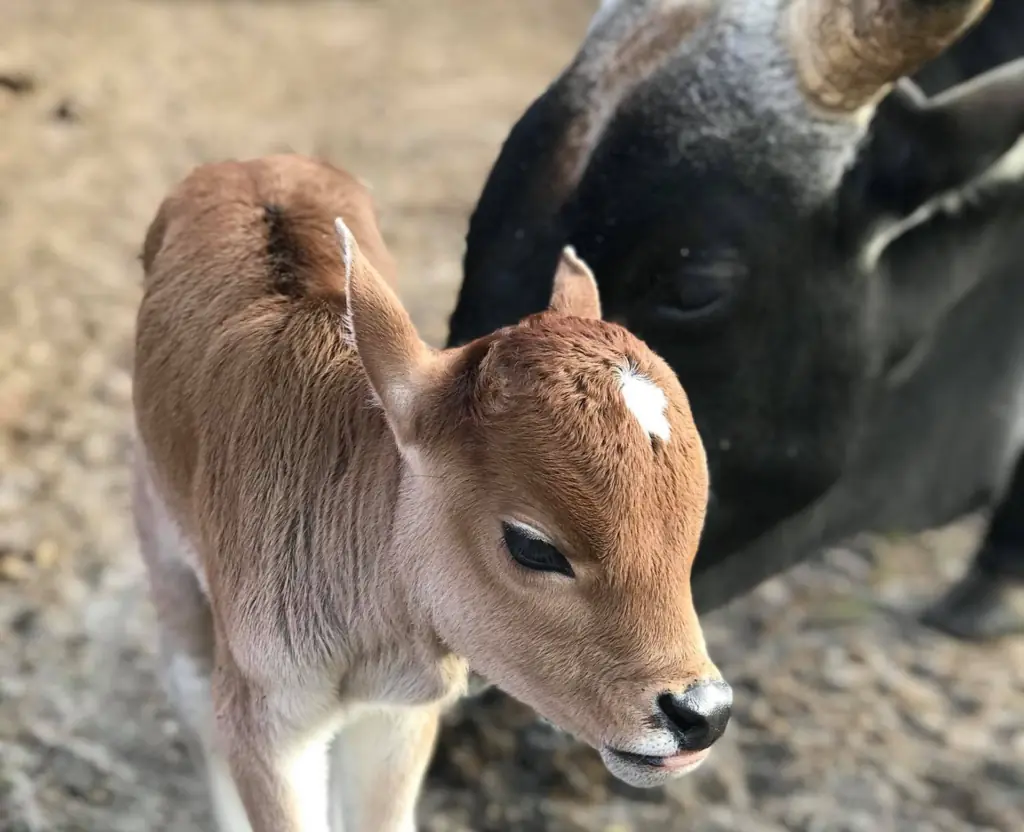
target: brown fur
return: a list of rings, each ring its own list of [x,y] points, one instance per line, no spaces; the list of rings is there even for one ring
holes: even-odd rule
[[[221,827],[262,832],[326,830],[326,742],[338,730],[341,809],[350,830],[408,830],[441,709],[465,687],[466,662],[594,747],[639,751],[669,741],[651,728],[657,696],[719,675],[708,657],[690,598],[689,575],[707,500],[707,463],[684,394],[669,367],[622,327],[602,322],[593,275],[570,251],[562,258],[550,310],[460,349],[436,352],[422,343],[392,289],[395,268],[376,227],[371,199],[352,177],[331,166],[292,155],[200,166],[163,202],[144,243],[145,291],[138,318],[134,402],[140,444],[136,478],[136,519],[161,624],[171,687],[206,759]],[[545,533],[572,562],[576,579],[530,571],[511,560],[501,540],[501,520],[525,522]],[[657,384],[667,397],[668,441],[650,437],[625,404],[616,375],[627,364]],[[345,262],[331,222],[338,215],[352,234]]]

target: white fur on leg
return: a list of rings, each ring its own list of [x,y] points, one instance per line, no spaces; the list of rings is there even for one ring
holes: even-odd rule
[[[194,735],[202,752],[212,809],[219,832],[252,832],[250,823],[226,761],[211,743],[216,729],[212,705],[212,695],[210,679],[193,659],[182,653],[174,653],[168,664],[168,674],[171,691],[180,716]]]
[[[206,763],[209,792],[215,818],[219,832],[253,832],[227,763],[223,758],[207,749],[206,754]]]
[[[287,762],[285,770],[290,790],[297,795],[303,832],[332,832],[332,826],[329,821],[328,780],[330,734],[315,737],[305,742],[301,748],[295,752]]]
[[[426,706],[418,708],[381,708],[359,714],[340,733],[332,750],[332,798],[338,801],[335,817],[342,819],[344,832],[416,832],[416,805],[435,740],[439,713],[436,707]]]

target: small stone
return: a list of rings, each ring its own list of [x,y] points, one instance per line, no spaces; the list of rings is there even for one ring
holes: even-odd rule
[[[73,123],[80,120],[80,116],[74,103],[71,99],[65,98],[60,101],[53,110],[53,118],[58,121],[66,123]]]
[[[115,402],[126,402],[130,400],[132,391],[132,382],[131,377],[127,372],[118,369],[112,371],[105,381],[104,387],[106,391]]]
[[[34,553],[34,560],[40,569],[47,570],[53,567],[56,563],[59,557],[60,551],[58,546],[53,540],[42,540],[36,547]]]
[[[1015,766],[1005,762],[992,760],[983,765],[983,774],[986,779],[1005,785],[1013,789],[1019,789],[1024,791],[1024,762]]]
[[[87,798],[92,805],[101,806],[105,806],[110,805],[113,801],[113,793],[108,789],[101,787],[90,790]]]
[[[0,580],[15,583],[22,582],[28,580],[32,573],[30,566],[21,558],[13,555],[9,555],[0,559]]]
[[[114,444],[110,436],[102,434],[92,434],[83,439],[81,446],[83,460],[88,464],[93,465],[110,462],[114,456]]]
[[[9,519],[5,518],[0,523],[0,552],[10,555],[16,552],[26,552],[32,550],[32,542],[34,535],[32,526],[23,516]],[[11,498],[12,503],[20,501],[21,494]],[[0,491],[0,499],[4,496]]]
[[[748,712],[748,722],[751,726],[761,728],[767,728],[773,723],[773,716],[772,707],[766,699],[762,698],[753,701],[750,705]]]
[[[89,801],[94,794],[107,791],[98,782],[102,776],[95,766],[65,750],[61,749],[55,755],[51,765],[51,770],[67,794],[82,800]]]
[[[34,631],[38,618],[38,611],[31,609],[25,609],[15,615],[10,624],[11,631],[21,636],[28,636]]]

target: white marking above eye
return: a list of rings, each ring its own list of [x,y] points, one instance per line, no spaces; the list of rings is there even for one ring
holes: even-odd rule
[[[655,437],[664,442],[668,442],[670,435],[670,427],[666,414],[668,402],[664,391],[650,379],[628,363],[618,368],[620,388],[627,408],[635,417],[645,432],[651,437]]]

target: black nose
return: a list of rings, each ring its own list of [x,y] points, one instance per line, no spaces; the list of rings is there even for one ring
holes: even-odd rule
[[[694,684],[683,693],[665,693],[658,698],[658,704],[677,734],[684,750],[698,751],[710,748],[723,734],[731,716],[732,691],[729,685],[721,681]]]

